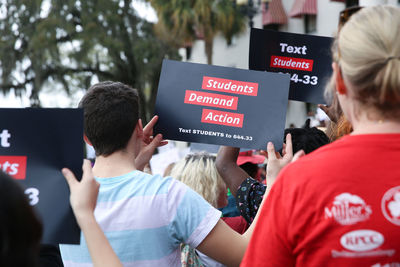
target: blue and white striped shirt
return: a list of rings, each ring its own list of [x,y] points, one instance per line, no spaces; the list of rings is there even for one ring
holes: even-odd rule
[[[193,247],[197,247],[215,226],[220,217],[220,212],[214,208],[199,195],[182,183],[170,177],[164,178],[158,175],[154,176],[138,171],[134,171],[121,176],[109,178],[95,178],[100,184],[100,190],[95,211],[95,217],[124,266],[180,266],[180,254],[179,243],[185,243]],[[92,265],[86,242],[81,233],[81,245],[60,245],[61,254],[65,266],[87,267]]]

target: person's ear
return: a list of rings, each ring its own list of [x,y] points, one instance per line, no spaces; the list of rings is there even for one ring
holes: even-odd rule
[[[87,136],[84,134],[83,136],[85,143],[86,143],[91,146],[93,146]]]
[[[339,94],[343,95],[347,93],[347,89],[343,79],[340,66],[336,62],[332,62],[332,67],[334,71],[335,78],[336,90]]]

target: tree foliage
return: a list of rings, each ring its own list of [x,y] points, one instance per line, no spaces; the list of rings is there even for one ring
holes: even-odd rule
[[[157,12],[159,20],[158,25],[158,32],[162,38],[167,40],[171,43],[180,46],[190,43],[199,38],[203,38],[205,42],[205,52],[207,56],[207,60],[208,64],[212,64],[213,40],[218,33],[222,34],[229,44],[234,36],[242,32],[246,27],[246,20],[244,15],[235,4],[234,5],[232,0],[146,0],[150,2]]]
[[[62,1],[52,0],[3,0],[0,5],[2,15],[0,19],[0,37],[1,91],[6,92],[13,90],[19,95],[31,90],[31,104],[35,106],[40,105],[38,94],[44,86],[53,86],[57,83],[61,83],[68,94],[73,86],[87,88],[91,85],[92,77],[97,76],[99,80],[111,80],[120,81],[138,89],[142,104],[142,114],[148,118],[149,114],[153,109],[162,59],[166,57],[173,59],[180,59],[177,50],[158,38],[154,33],[154,28],[152,24],[138,17],[132,5],[132,1],[126,0],[68,0]]]

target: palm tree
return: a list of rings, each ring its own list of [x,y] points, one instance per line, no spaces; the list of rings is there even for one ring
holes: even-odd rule
[[[242,32],[246,27],[245,17],[238,9],[231,0],[146,0],[150,2],[157,13],[159,20],[157,27],[157,31],[161,37],[167,40],[174,45],[181,46],[190,43],[199,38],[205,39],[205,52],[207,56],[207,60],[208,64],[212,64],[213,43],[214,38],[218,33],[222,34],[229,44],[233,36]]]

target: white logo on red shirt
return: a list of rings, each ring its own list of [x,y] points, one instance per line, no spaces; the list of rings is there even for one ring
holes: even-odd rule
[[[371,230],[356,230],[347,233],[342,236],[340,240],[341,245],[345,248],[352,251],[366,251],[374,249],[380,247],[384,242],[384,236],[378,232]]]
[[[333,202],[330,207],[325,207],[325,218],[334,218],[339,224],[344,225],[351,225],[368,219],[372,213],[371,205],[367,205],[363,199],[356,195],[353,195],[349,193],[343,193],[337,196],[336,196]]]
[[[400,186],[398,186],[388,190],[384,195],[381,202],[381,207],[384,217],[392,223],[400,226]]]
[[[331,254],[333,258],[340,258],[338,257],[349,258],[371,257],[380,256],[385,256],[389,257],[393,256],[397,252],[393,249],[387,249],[383,250],[378,248],[383,244],[385,240],[384,236],[380,233],[376,231],[367,229],[363,229],[359,230],[355,230],[342,235],[340,239],[340,243],[345,250],[332,250]]]
[[[370,267],[400,267],[400,262],[392,262],[390,263],[383,264],[379,263],[375,264]]]

